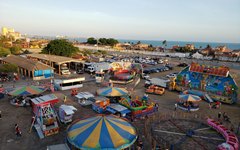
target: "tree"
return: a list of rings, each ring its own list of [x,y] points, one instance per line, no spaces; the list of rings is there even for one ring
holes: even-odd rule
[[[141,44],[141,41],[138,41],[137,44]]]
[[[163,43],[162,44],[164,48],[164,52],[167,45],[167,41],[165,40],[161,42]]]
[[[118,40],[112,38],[108,38],[110,39],[107,39],[107,45],[113,46],[117,44],[118,42],[119,44]]]
[[[58,39],[54,40],[50,41],[50,42],[42,51],[42,53],[46,54],[50,54],[62,56],[70,57],[80,51],[79,50],[78,48],[73,46],[73,44],[64,39]]]
[[[5,73],[10,72],[17,72],[17,67],[18,69],[17,65],[11,64],[4,64],[0,66],[0,72],[7,72]]]
[[[11,53],[15,55],[17,55],[21,53],[22,49],[20,46],[14,46],[10,48]]]
[[[23,51],[23,54],[31,54],[31,52],[30,51],[26,49],[26,50]]]
[[[108,39],[104,38],[100,38],[99,41],[100,44],[103,45],[108,45],[108,41],[107,43]]]
[[[85,49],[82,51],[80,52],[85,56],[89,56],[93,53],[89,50]]]
[[[91,37],[87,39],[87,43],[90,44],[97,44],[97,40],[95,38]]]
[[[6,48],[0,47],[0,57],[4,57],[12,53],[11,52],[10,50]]]

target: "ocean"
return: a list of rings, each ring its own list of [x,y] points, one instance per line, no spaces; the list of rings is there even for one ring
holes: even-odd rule
[[[197,48],[201,48],[199,47],[205,48],[208,44],[212,47],[222,46],[226,45],[229,49],[235,50],[240,49],[240,43],[222,43],[206,42],[194,42],[178,41],[167,41],[167,46],[165,47],[170,48],[171,48],[176,45],[183,46],[185,46],[187,44],[192,44]],[[141,43],[152,44],[154,46],[162,46],[162,41],[155,41],[145,40],[141,40],[140,39]],[[136,43],[139,41],[137,40],[118,40],[121,42],[130,42]]]
[[[212,47],[222,46],[226,45],[229,49],[235,50],[240,49],[240,43],[224,43],[208,42],[199,42],[177,41],[167,41],[167,44],[166,48],[171,48],[176,45],[183,46],[185,46],[187,44],[194,44],[196,48],[201,48],[199,47],[205,48],[208,44]],[[150,44],[154,46],[163,46],[162,43],[162,41],[144,40],[141,40],[140,39],[141,43],[143,43]],[[87,38],[72,38],[68,37],[67,39],[71,40],[69,41],[73,41],[86,42],[87,40]],[[120,39],[116,39],[120,42],[125,43],[123,42],[137,43],[139,40],[134,40]],[[53,37],[52,37],[53,39],[55,38]]]

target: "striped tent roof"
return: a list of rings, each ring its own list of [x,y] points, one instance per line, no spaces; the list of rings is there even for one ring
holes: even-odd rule
[[[110,97],[121,96],[128,95],[128,91],[123,88],[109,87],[108,88],[104,88],[97,90],[97,94],[100,96],[109,96],[107,97],[112,96]]]
[[[10,92],[9,95],[14,96],[24,96],[31,95],[40,94],[44,92],[45,90],[46,92],[46,88],[39,86],[24,86],[19,88],[18,88]]]
[[[106,149],[110,150],[113,149],[118,150],[126,148],[133,144],[136,141],[137,137],[135,128],[129,123],[121,118],[117,118],[113,116],[98,116],[84,120],[79,121],[69,127],[67,131],[67,138],[68,142],[77,148],[82,149]]]

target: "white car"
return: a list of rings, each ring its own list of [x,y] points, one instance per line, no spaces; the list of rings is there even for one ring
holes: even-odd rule
[[[175,78],[177,77],[177,73],[172,73],[165,76],[168,78],[176,77]]]
[[[143,74],[142,78],[146,80],[147,80],[151,77],[147,74]]]

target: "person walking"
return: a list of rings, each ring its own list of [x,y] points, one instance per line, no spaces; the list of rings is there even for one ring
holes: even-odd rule
[[[65,94],[64,98],[64,102],[65,104],[67,100],[67,96]]]
[[[190,114],[190,108],[191,108],[189,104],[188,106],[188,111]]]
[[[222,113],[220,112],[218,112],[218,120],[220,120]]]
[[[15,135],[16,133],[17,137],[21,137],[22,134],[18,125],[19,124],[15,124]]]
[[[175,106],[174,110],[176,111],[178,106],[176,102],[175,104]]]

